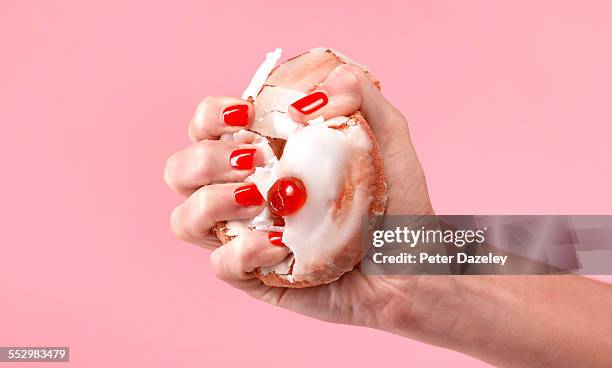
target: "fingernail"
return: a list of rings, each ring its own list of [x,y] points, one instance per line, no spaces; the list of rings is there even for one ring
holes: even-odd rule
[[[305,115],[310,114],[318,110],[324,106],[328,103],[328,98],[326,94],[319,91],[320,92],[315,92],[308,95],[295,102],[291,105],[295,108],[300,112]]]
[[[223,119],[226,124],[232,126],[246,126],[248,123],[248,105],[236,105],[227,107],[223,111]]]
[[[239,149],[232,152],[230,156],[230,164],[234,169],[241,170],[249,170],[253,168],[254,156],[256,149]]]
[[[276,246],[286,246],[282,241],[282,232],[269,232],[268,234],[268,238],[271,244],[275,245]]]
[[[234,192],[234,199],[237,204],[244,207],[254,206],[258,206],[262,204],[264,200],[257,187],[255,184],[249,184],[244,186],[238,187]]]

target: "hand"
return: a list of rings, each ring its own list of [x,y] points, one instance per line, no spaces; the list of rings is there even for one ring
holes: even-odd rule
[[[262,300],[324,320],[346,323],[379,326],[380,307],[401,295],[403,304],[406,295],[411,295],[417,282],[404,278],[364,277],[356,269],[338,281],[327,285],[305,289],[272,288],[263,284],[251,274],[258,267],[277,263],[287,255],[288,249],[270,245],[265,234],[253,232],[237,238],[222,247],[210,229],[218,221],[253,217],[262,210],[264,204],[244,207],[234,202],[233,191],[244,184],[210,184],[216,181],[241,181],[253,172],[252,168],[237,170],[230,166],[229,156],[237,149],[255,149],[253,160],[255,166],[261,163],[261,153],[254,146],[217,140],[221,134],[235,132],[245,126],[227,125],[222,116],[226,108],[239,105],[246,106],[249,114],[244,114],[244,125],[251,124],[253,117],[253,106],[247,101],[229,97],[212,97],[204,100],[198,107],[188,130],[192,145],[170,157],[166,165],[165,179],[172,189],[188,197],[186,201],[176,208],[171,217],[171,227],[177,238],[213,249],[211,264],[218,277]],[[390,104],[360,68],[348,65],[343,65],[336,68],[318,88],[329,96],[330,102],[314,115],[303,115],[293,108],[290,112],[295,120],[306,121],[322,114],[326,119],[360,110],[368,121],[379,143],[384,162],[388,185],[388,202],[387,213],[418,214],[432,214],[432,210],[423,173],[410,140],[407,123],[399,111]],[[406,309],[392,304],[388,308]]]
[[[606,311],[612,303],[612,292],[609,286],[579,277],[415,276],[365,276],[355,269],[334,283],[303,289],[274,288],[263,284],[251,273],[258,267],[276,264],[287,256],[288,249],[270,244],[265,233],[252,231],[222,246],[210,229],[217,221],[250,218],[262,211],[263,203],[253,202],[246,206],[234,201],[234,191],[245,184],[210,184],[217,181],[241,181],[254,171],[249,165],[238,169],[230,165],[230,155],[238,149],[254,149],[251,158],[255,166],[261,163],[261,153],[252,145],[217,140],[221,134],[235,132],[253,121],[253,106],[247,101],[229,97],[209,97],[199,105],[189,128],[192,145],[170,157],[166,165],[165,180],[172,189],[188,198],[171,213],[171,228],[178,238],[213,250],[211,257],[212,268],[219,278],[259,299],[321,320],[372,327],[464,352],[493,363],[508,366],[610,366],[612,358],[603,356],[612,349],[608,335],[612,327]],[[388,187],[387,214],[433,214],[423,173],[410,140],[406,119],[382,95],[360,68],[344,65],[335,69],[320,87],[329,97],[329,103],[314,115],[303,116],[296,110],[289,111],[295,120],[306,121],[320,115],[329,118],[361,110],[376,135],[384,161]],[[246,114],[234,113],[229,120],[233,125],[225,124],[223,111],[233,106],[244,106]],[[572,300],[581,300],[583,305],[579,306]],[[564,338],[571,331],[572,339]]]

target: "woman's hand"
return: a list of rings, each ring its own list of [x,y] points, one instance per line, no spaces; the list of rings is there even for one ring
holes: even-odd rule
[[[254,231],[236,238],[222,247],[210,229],[217,221],[252,218],[262,210],[264,203],[253,202],[246,206],[235,201],[234,192],[245,184],[210,184],[217,181],[241,181],[253,172],[253,167],[261,164],[262,154],[255,146],[218,140],[221,134],[235,132],[248,126],[253,121],[253,106],[247,101],[229,97],[209,97],[199,105],[188,130],[192,145],[170,157],[166,165],[165,178],[170,188],[188,197],[171,215],[171,228],[179,239],[213,249],[211,264],[218,277],[260,299],[313,317],[329,321],[378,327],[395,318],[389,315],[394,310],[406,310],[405,304],[410,304],[418,283],[416,279],[377,277],[365,277],[356,269],[332,284],[304,289],[287,289],[265,286],[251,272],[258,267],[277,263],[288,255],[287,248],[270,245],[265,233]],[[295,120],[306,121],[322,115],[327,119],[361,110],[372,129],[379,143],[384,162],[388,185],[388,200],[387,213],[406,214],[432,214],[432,210],[423,173],[410,140],[407,123],[401,113],[390,104],[360,68],[348,65],[343,65],[336,68],[316,91],[326,92],[330,102],[312,115],[304,115],[292,107],[290,113]],[[252,164],[237,168],[231,165],[232,152],[252,149]]]
[[[247,101],[229,97],[212,97],[204,100],[198,107],[188,131],[193,144],[168,158],[164,178],[172,189],[188,198],[171,213],[171,228],[178,238],[213,250],[211,257],[212,268],[219,278],[259,299],[321,320],[372,327],[467,353],[499,365],[523,367],[564,366],[612,366],[612,341],[608,336],[612,326],[606,312],[612,305],[611,286],[578,277],[432,276],[364,276],[356,268],[331,284],[302,289],[274,288],[261,283],[252,273],[258,267],[276,264],[288,255],[288,248],[271,245],[265,233],[252,231],[222,246],[210,229],[218,221],[252,218],[264,209],[263,199],[246,189],[244,184],[210,184],[219,181],[240,182],[253,172],[253,167],[261,164],[262,154],[255,146],[218,140],[221,134],[236,132],[253,121],[253,106]],[[360,110],[374,131],[383,157],[388,186],[387,214],[433,214],[423,173],[410,139],[406,119],[382,95],[362,70],[353,66],[343,65],[336,68],[318,90],[329,95],[329,103],[314,114],[304,115],[297,110],[289,110],[294,120],[306,121],[320,115],[329,118]]]

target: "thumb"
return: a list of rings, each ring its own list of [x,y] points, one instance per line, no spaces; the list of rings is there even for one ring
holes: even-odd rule
[[[349,115],[357,111],[361,111],[382,147],[384,153],[384,148],[401,147],[412,147],[409,136],[408,126],[402,114],[388,102],[366,72],[361,68],[354,65],[344,64],[335,68],[323,82],[310,94],[303,99],[306,99],[314,94],[324,93],[327,97],[317,110],[306,113],[294,106],[299,106],[301,100],[297,101],[288,109],[293,120],[300,122],[305,122],[321,116],[325,119],[330,119],[338,116]]]
[[[329,93],[331,101],[337,96],[344,96],[338,99],[338,104],[349,100],[353,105],[346,104],[338,109],[344,114],[349,114],[357,110],[361,111],[376,137],[384,161],[387,183],[389,187],[387,213],[391,214],[410,213],[424,214],[433,212],[429,198],[424,174],[411,141],[407,122],[403,115],[386,99],[364,70],[354,65],[343,65],[336,68],[321,85],[320,89]]]

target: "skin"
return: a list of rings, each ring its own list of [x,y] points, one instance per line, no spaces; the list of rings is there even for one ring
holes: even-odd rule
[[[249,218],[258,214],[264,206],[242,207],[233,201],[233,190],[243,184],[210,184],[221,181],[242,181],[254,170],[234,170],[229,163],[229,156],[234,149],[256,147],[217,140],[221,134],[235,132],[241,128],[224,125],[222,110],[230,105],[245,104],[249,105],[249,122],[253,120],[253,106],[247,101],[231,97],[208,97],[199,105],[187,132],[193,144],[168,158],[164,176],[167,183],[175,191],[187,197],[171,214],[171,229],[178,238],[213,250],[210,259],[213,271],[220,279],[258,299],[324,321],[370,327],[462,352],[502,367],[612,367],[612,318],[608,317],[612,302],[612,286],[578,276],[365,276],[355,269],[331,284],[303,289],[274,288],[263,284],[251,273],[258,267],[276,264],[287,256],[288,248],[270,245],[265,232],[251,232],[236,238],[222,247],[210,230],[216,221]],[[336,68],[318,88],[329,96],[329,104],[307,117],[294,110],[289,111],[295,121],[306,121],[320,115],[329,118],[361,110],[375,134],[380,146],[388,182],[388,199],[387,214],[433,214],[424,175],[410,139],[407,122],[401,113],[389,103],[358,67],[343,65]],[[255,165],[261,163],[261,152],[255,154]]]

